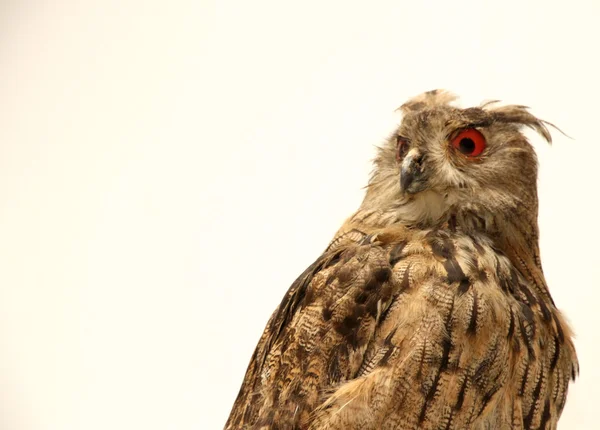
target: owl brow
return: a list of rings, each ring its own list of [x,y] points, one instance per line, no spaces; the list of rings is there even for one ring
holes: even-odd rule
[[[480,120],[468,123],[467,127],[472,128],[482,128],[489,127],[494,122],[490,119],[485,119],[487,120]]]
[[[401,134],[397,133],[396,132],[394,139],[397,141],[401,139],[402,140],[406,141],[407,143],[411,143],[411,139]]]
[[[465,120],[462,124],[458,126],[451,121],[446,121],[446,127],[452,126],[450,130],[446,135],[446,139],[450,140],[454,136],[460,132],[466,129],[473,128],[485,128],[490,126],[493,124],[493,120],[488,118],[489,119],[480,119],[475,121],[471,121]]]
[[[461,120],[465,123],[465,128],[489,127],[493,123],[493,119],[487,112],[480,108],[474,107],[464,109],[460,112],[460,116]]]

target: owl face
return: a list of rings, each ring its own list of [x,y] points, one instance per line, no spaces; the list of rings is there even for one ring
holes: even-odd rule
[[[400,219],[422,224],[430,224],[444,218],[450,212],[476,211],[485,219],[485,214],[508,213],[519,205],[526,205],[533,211],[537,211],[537,160],[534,149],[520,130],[520,126],[525,125],[535,129],[550,141],[550,136],[544,122],[534,117],[522,106],[513,105],[497,107],[492,103],[478,107],[462,109],[449,105],[454,98],[445,92],[433,91],[420,96],[401,106],[404,113],[402,123],[380,151],[370,186],[372,203],[395,208]]]
[[[394,157],[397,164],[401,193],[414,195],[427,190],[449,196],[469,198],[495,190],[505,190],[509,188],[518,195],[520,189],[530,188],[536,172],[536,158],[532,147],[514,125],[495,123],[492,115],[479,108],[463,110],[447,107],[439,107],[411,113],[406,116],[391,143],[394,147]]]

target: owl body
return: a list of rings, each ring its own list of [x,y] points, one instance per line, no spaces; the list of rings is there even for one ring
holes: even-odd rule
[[[549,138],[544,124],[520,106],[460,109],[451,106],[452,97],[446,92],[431,91],[403,104],[404,121],[380,150],[363,205],[343,225],[322,255],[293,283],[269,321],[253,356],[225,429],[554,429],[564,406],[569,382],[579,370],[569,327],[553,303],[543,277],[538,249],[535,153],[517,127],[528,124]]]

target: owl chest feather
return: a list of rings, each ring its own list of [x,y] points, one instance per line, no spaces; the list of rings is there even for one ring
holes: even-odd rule
[[[354,382],[339,390],[340,400],[362,396],[366,384],[372,396],[377,393],[389,401],[386,418],[374,428],[434,428],[442,422],[453,428],[554,428],[564,405],[569,378],[574,378],[578,368],[569,329],[552,302],[521,274],[509,258],[485,235],[456,233],[445,229],[423,231],[390,227],[364,236],[359,246],[375,246],[385,250],[391,270],[389,278],[391,289],[380,298],[383,308],[378,317],[372,339],[362,355],[361,365],[356,373],[362,383]],[[392,380],[405,381],[405,387],[397,387]],[[352,229],[355,242],[360,230]],[[471,411],[467,414],[458,413],[465,408]],[[439,401],[440,396],[448,396],[447,401]],[[448,407],[456,413],[448,416]],[[396,388],[389,392],[390,384]]]
[[[420,230],[397,225],[374,229],[349,225],[339,233],[323,255],[292,286],[269,322],[249,367],[248,385],[242,387],[238,401],[244,404],[239,416],[262,422],[277,423],[280,428],[315,429],[433,429],[442,426],[451,429],[474,428],[553,428],[563,407],[569,380],[578,370],[568,327],[554,306],[525,279],[506,256],[498,252],[492,241],[484,235],[469,235],[444,229]]]

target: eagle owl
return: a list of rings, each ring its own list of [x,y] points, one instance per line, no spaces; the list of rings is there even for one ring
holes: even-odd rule
[[[344,223],[322,255],[294,282],[268,322],[251,360],[225,429],[555,429],[566,400],[568,384],[579,372],[570,328],[551,297],[542,271],[538,241],[537,159],[533,148],[519,129],[527,125],[550,142],[548,123],[533,116],[525,106],[489,103],[463,110],[452,105],[455,96],[442,90],[432,90],[402,104],[403,121],[377,153],[364,200],[358,210]]]

